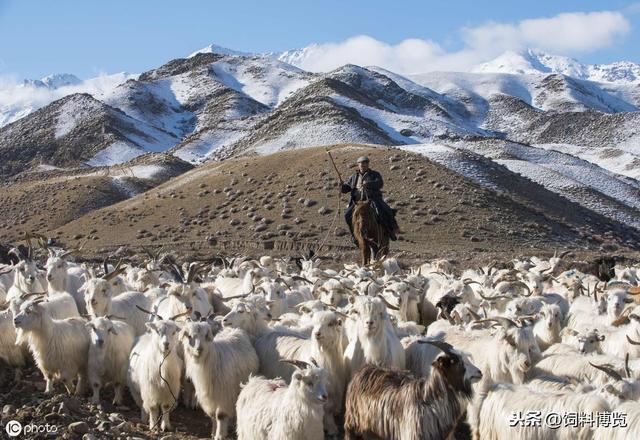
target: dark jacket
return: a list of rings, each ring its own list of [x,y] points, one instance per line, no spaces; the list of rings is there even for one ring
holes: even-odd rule
[[[378,200],[382,199],[382,195],[381,190],[384,184],[383,179],[380,173],[374,170],[368,169],[363,176],[364,181],[367,185],[365,189],[366,197],[360,194],[356,187],[357,178],[359,173],[359,170],[351,176],[348,181],[342,184],[341,191],[343,193],[351,193],[351,203],[361,200],[365,198],[374,200]]]

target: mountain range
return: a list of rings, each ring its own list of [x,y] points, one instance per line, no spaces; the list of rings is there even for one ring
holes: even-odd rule
[[[280,151],[336,144],[362,144],[391,146],[421,155],[497,193],[509,193],[506,182],[522,178],[611,221],[634,228],[640,227],[640,65],[624,62],[602,65],[585,65],[566,57],[552,56],[533,50],[506,53],[467,72],[429,72],[405,76],[375,66],[346,65],[327,73],[310,73],[295,66],[314,51],[313,47],[276,54],[254,54],[238,52],[212,45],[187,57],[173,60],[139,75],[124,74],[116,86],[101,88],[99,93],[71,93],[41,107],[10,111],[14,118],[0,115],[0,121],[13,121],[0,128],[0,178],[9,184],[45,166],[59,171],[123,166],[145,154],[166,152],[191,165],[242,157],[266,155]],[[57,75],[19,85],[28,90],[73,90],[85,83],[70,75]],[[0,100],[2,113],[7,108]]]

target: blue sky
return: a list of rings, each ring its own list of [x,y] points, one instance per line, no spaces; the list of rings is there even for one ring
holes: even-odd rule
[[[141,72],[157,66],[173,58],[182,57],[211,43],[246,51],[279,51],[307,46],[312,43],[339,43],[327,49],[339,50],[348,58],[350,49],[338,45],[354,36],[365,35],[380,43],[364,45],[373,52],[381,51],[388,57],[396,57],[395,50],[409,51],[414,45],[393,48],[406,39],[417,39],[420,51],[443,68],[456,68],[494,55],[498,49],[537,45],[550,52],[573,56],[585,62],[602,63],[625,59],[640,63],[640,3],[614,0],[525,1],[440,1],[424,0],[392,1],[287,1],[283,0],[245,1],[136,1],[0,0],[0,75],[35,78],[56,72],[70,72],[82,78],[121,71]],[[371,56],[374,63],[381,55],[377,53]],[[606,11],[606,16],[588,14]]]

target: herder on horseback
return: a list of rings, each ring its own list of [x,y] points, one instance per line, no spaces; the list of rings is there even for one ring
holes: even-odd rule
[[[383,199],[381,190],[383,186],[383,179],[380,173],[369,168],[370,159],[366,156],[362,156],[357,159],[358,170],[351,176],[347,182],[343,182],[341,186],[341,193],[351,193],[351,199],[345,214],[345,219],[354,240],[357,243],[354,233],[352,219],[357,202],[366,201],[370,201],[375,211],[378,222],[385,228],[391,240],[396,240],[399,232],[399,228],[395,218],[396,210],[392,209]]]

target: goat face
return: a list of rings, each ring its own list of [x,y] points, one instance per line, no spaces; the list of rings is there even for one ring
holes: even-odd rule
[[[606,293],[606,308],[607,314],[609,318],[614,319],[618,317],[622,312],[627,302],[632,302],[631,298],[627,301],[627,293],[623,290],[615,290]]]
[[[322,347],[335,347],[341,339],[342,331],[342,320],[334,313],[330,311],[314,312],[312,319],[313,327],[311,337]]]
[[[49,257],[45,265],[46,271],[46,278],[49,284],[55,284],[59,285],[63,282],[67,275],[67,262],[63,258],[57,257]]]
[[[92,316],[103,316],[108,314],[112,295],[111,284],[107,281],[100,278],[93,278],[88,280],[83,287],[85,294],[85,299],[87,310]]]
[[[514,361],[516,366],[519,370],[524,372],[528,371],[541,356],[540,350],[537,344],[531,328],[532,327],[526,326],[521,327],[513,326],[505,329],[501,329],[498,333],[498,337],[508,343],[516,352]]]
[[[224,328],[232,328],[245,329],[249,328],[250,324],[257,319],[257,313],[255,309],[252,305],[241,302],[237,302],[224,317],[222,321]]]
[[[21,305],[18,313],[14,315],[14,325],[16,329],[29,330],[33,330],[41,328],[41,321],[44,310],[41,305],[37,302],[29,300],[21,304]]]
[[[601,352],[600,343],[605,339],[605,335],[599,335],[595,329],[585,334],[578,335],[577,339],[579,351],[583,354]]]
[[[365,335],[370,336],[375,335],[381,332],[383,328],[386,315],[386,310],[385,306],[379,298],[365,297],[364,296],[356,297],[351,296],[349,300],[353,302],[353,306],[351,313],[357,317],[358,327]]]
[[[554,329],[559,332],[561,328],[562,322],[562,313],[558,305],[547,305],[542,306],[540,313],[542,320],[545,324],[547,329],[551,330]]]
[[[87,323],[86,326],[90,336],[91,345],[99,349],[103,349],[107,340],[111,334],[118,335],[112,323],[109,319],[102,317],[98,317]]]
[[[342,288],[331,288],[327,289],[327,288],[322,287],[317,290],[320,292],[320,300],[324,303],[331,306],[338,307],[343,298]]]
[[[27,289],[31,288],[36,282],[38,278],[38,269],[35,261],[29,260],[21,260],[16,266],[14,272],[14,282],[17,286],[21,286]]]
[[[303,399],[311,404],[322,405],[327,402],[328,398],[327,385],[328,379],[327,374],[324,369],[320,368],[310,367],[302,370],[297,370],[293,373],[290,386],[295,388],[298,393],[305,398]]]
[[[214,336],[212,328],[208,323],[202,322],[187,322],[180,333],[181,340],[186,353],[190,356],[197,362],[201,357],[208,344],[212,341]]]
[[[176,346],[176,336],[179,329],[178,325],[174,322],[169,320],[159,320],[155,321],[145,323],[147,329],[153,334],[153,343],[156,344],[156,348],[162,354],[166,355]]]
[[[472,395],[472,384],[479,381],[482,377],[481,371],[469,361],[468,357],[455,350],[449,353],[442,353],[432,362],[432,367],[440,373],[445,379],[448,384],[455,390],[462,393],[465,397],[470,398]]]

